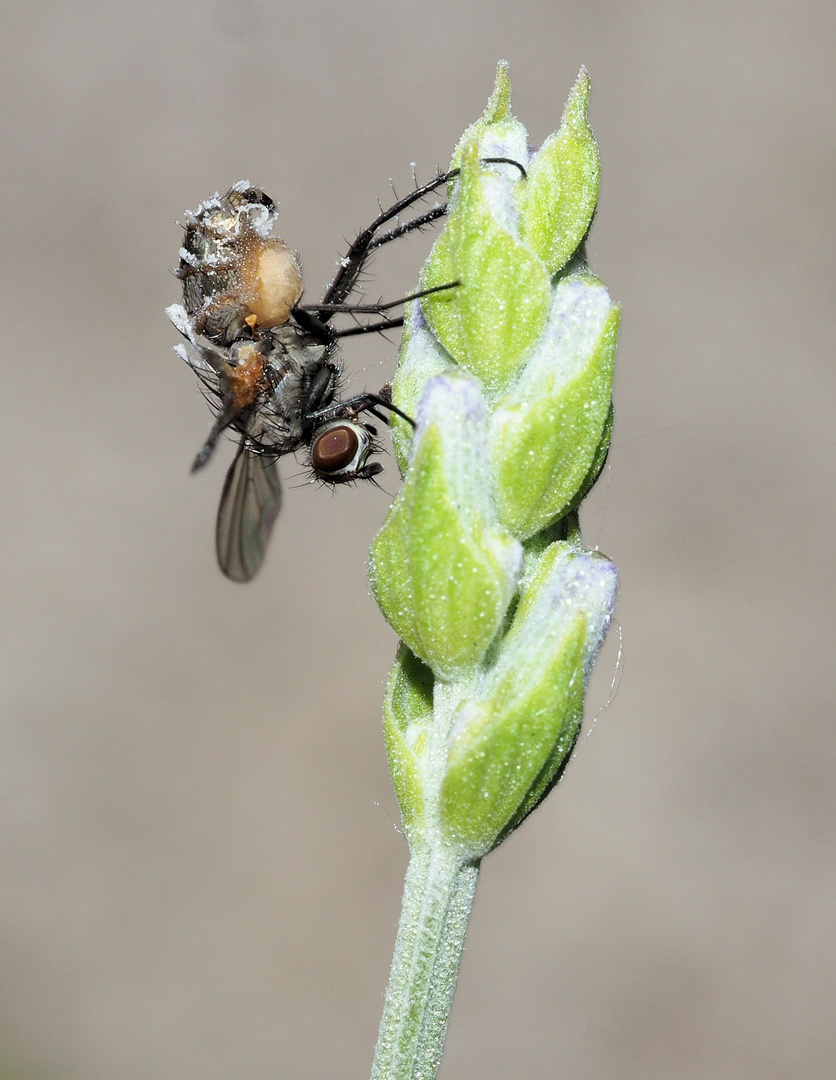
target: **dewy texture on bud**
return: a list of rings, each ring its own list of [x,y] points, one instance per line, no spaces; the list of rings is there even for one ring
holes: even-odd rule
[[[371,550],[371,583],[376,600],[402,642],[390,681],[384,713],[387,748],[408,842],[414,851],[441,848],[463,863],[479,859],[505,838],[539,804],[560,776],[580,728],[587,680],[614,610],[617,571],[603,555],[584,549],[575,512],[605,464],[612,425],[612,377],[620,311],[585,262],[584,241],[595,211],[599,180],[598,148],[587,121],[589,78],[582,69],[567,101],[559,130],[532,152],[524,126],[511,115],[508,70],[500,64],[494,91],[484,115],[466,130],[453,156],[448,219],[421,274],[420,289],[460,283],[410,305],[393,392],[395,404],[418,422],[414,433],[403,421],[394,423],[395,448],[406,481]]]

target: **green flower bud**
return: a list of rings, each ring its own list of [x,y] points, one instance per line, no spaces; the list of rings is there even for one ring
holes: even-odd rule
[[[488,393],[501,391],[513,381],[545,327],[549,304],[549,274],[543,261],[516,238],[512,196],[512,187],[525,182],[518,171],[516,180],[493,173],[483,165],[478,142],[467,145],[461,158],[461,173],[455,189],[449,220],[426,263],[421,280],[422,290],[457,280],[460,286],[424,299],[423,306],[429,326],[447,351],[463,367],[482,378]],[[508,171],[512,166],[496,166]]]
[[[560,130],[531,158],[524,127],[510,115],[510,86],[502,64],[488,109],[464,134],[452,161],[461,171],[451,187],[449,218],[422,273],[421,288],[459,283],[410,305],[393,393],[394,404],[419,422],[416,431],[397,417],[391,425],[405,484],[372,547],[372,590],[385,616],[403,640],[387,692],[385,712],[386,745],[410,847],[446,851],[459,861],[478,860],[506,837],[543,799],[564,769],[581,724],[585,685],[613,611],[616,571],[608,559],[584,549],[574,512],[605,464],[612,427],[611,390],[619,310],[586,267],[581,247],[594,210],[598,183],[597,148],[587,123],[588,80],[583,70],[568,100]],[[522,167],[491,160],[508,158]]]
[[[456,713],[440,797],[441,828],[448,840],[459,848],[465,858],[477,858],[487,853],[527,816],[551,789],[574,744],[581,723],[585,686],[614,610],[617,580],[614,566],[600,554],[577,550],[571,543],[555,542],[539,557],[492,670],[486,675],[479,696],[465,701]]]
[[[553,275],[569,261],[584,239],[591,223],[597,202],[600,170],[598,147],[587,120],[590,81],[586,69],[582,68],[567,101],[559,130],[548,138],[528,164],[528,182],[516,186],[521,238],[546,264]]]
[[[614,359],[620,309],[612,304],[604,286],[588,273],[575,273],[559,281],[554,293],[548,325],[513,389],[498,404],[490,423],[491,450],[500,521],[512,534],[524,539],[535,534],[575,507],[591,473],[593,483],[606,457]]]
[[[485,404],[476,382],[451,373],[431,379],[419,404],[413,453],[407,479],[371,549],[370,570],[372,591],[387,620],[413,652],[428,664],[438,679],[451,679],[475,670],[499,630],[515,591],[521,567],[521,547],[496,524],[487,465]]]

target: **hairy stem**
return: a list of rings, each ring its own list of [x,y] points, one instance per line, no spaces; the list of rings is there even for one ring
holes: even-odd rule
[[[414,851],[406,874],[402,910],[372,1070],[372,1080],[432,1080],[439,1066],[455,988],[464,940],[479,871],[479,862],[464,863],[441,843]]]

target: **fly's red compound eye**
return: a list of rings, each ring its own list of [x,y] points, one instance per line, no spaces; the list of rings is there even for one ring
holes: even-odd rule
[[[325,473],[341,472],[351,465],[357,455],[361,443],[354,427],[347,424],[339,424],[327,430],[316,438],[312,447],[312,463],[315,471]]]
[[[311,444],[311,465],[316,475],[323,480],[335,482],[363,479],[377,474],[382,469],[378,464],[366,465],[366,460],[375,448],[371,431],[366,426],[346,421],[335,421],[316,432]]]

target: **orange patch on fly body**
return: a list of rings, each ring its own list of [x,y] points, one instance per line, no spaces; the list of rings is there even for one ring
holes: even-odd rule
[[[264,355],[256,345],[241,346],[237,351],[236,364],[228,364],[225,373],[225,380],[229,396],[236,412],[240,411],[254,402],[264,383]]]

